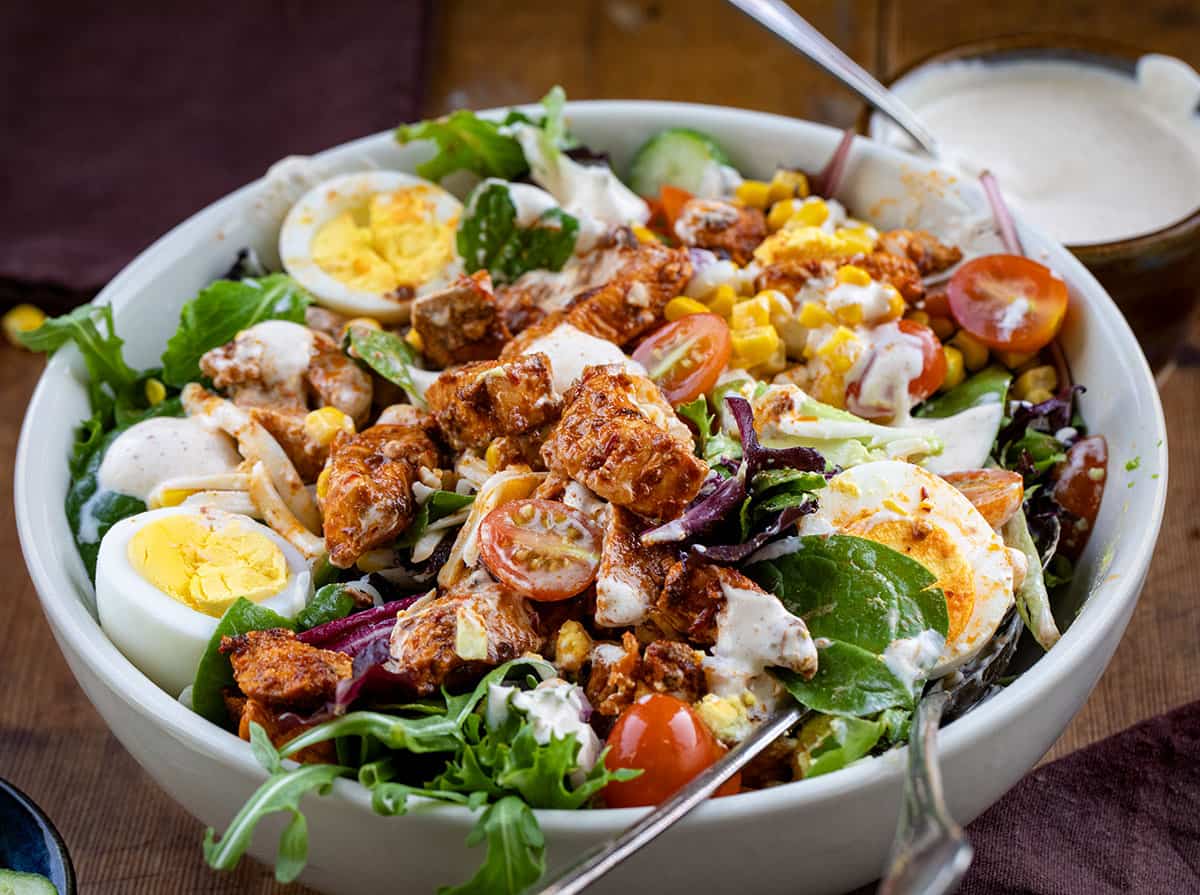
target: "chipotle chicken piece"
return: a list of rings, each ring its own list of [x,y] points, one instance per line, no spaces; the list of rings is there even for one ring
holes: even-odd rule
[[[645,648],[639,676],[642,688],[652,692],[669,694],[688,703],[698,702],[707,690],[706,678],[702,665],[703,655],[680,641],[659,640],[651,643]]]
[[[689,555],[673,565],[667,575],[664,585],[650,614],[652,621],[665,631],[676,631],[693,643],[704,646],[717,643],[717,617],[724,603],[722,584],[736,588],[758,589],[756,585],[743,575],[729,568],[708,563]]]
[[[318,648],[298,640],[293,631],[278,628],[222,638],[220,651],[229,656],[238,687],[249,700],[293,711],[311,710],[334,698],[337,682],[351,676],[352,658],[342,653]]]
[[[328,444],[324,444],[310,437],[305,428],[306,410],[283,410],[270,407],[253,407],[248,410],[250,417],[261,424],[281,446],[291,461],[302,481],[310,483],[315,481],[326,463],[330,449]]]
[[[503,585],[477,573],[443,594],[424,598],[400,613],[390,640],[390,659],[385,666],[388,671],[406,677],[417,695],[428,695],[480,671],[540,649],[542,641],[525,600]]]
[[[674,226],[675,233],[684,245],[710,250],[719,256],[728,258],[738,265],[745,265],[752,260],[754,251],[767,235],[766,221],[762,211],[751,207],[743,207],[721,200],[694,198],[684,204]]]
[[[417,509],[412,487],[422,465],[431,469],[439,467],[439,452],[423,425],[378,424],[354,435],[339,432],[332,446],[328,466],[328,483],[323,503],[324,533],[331,563],[340,568],[350,568],[364,552],[389,543],[411,523]]]
[[[494,439],[503,435],[522,435],[552,422],[559,415],[560,401],[554,392],[549,361],[545,354],[534,354],[503,361],[482,361],[450,369],[442,373],[427,390],[426,398],[434,418],[448,443],[458,451],[469,448],[484,449]]]
[[[621,644],[609,643],[598,643],[593,648],[591,656],[591,668],[585,688],[585,694],[594,710],[604,716],[616,716],[633,703],[638,687],[638,680],[641,664],[637,639],[631,632],[624,632]]]
[[[651,519],[659,520],[675,518],[697,493],[707,474],[707,466],[694,456],[691,432],[679,419],[654,383],[617,365],[587,367],[581,379],[567,391],[561,418],[541,450],[548,469],[569,475],[600,497]]]
[[[877,248],[891,254],[905,257],[914,262],[922,276],[929,276],[946,270],[958,263],[962,258],[962,253],[959,248],[942,243],[935,235],[923,230],[905,230],[901,229],[884,232],[879,239]]]
[[[634,513],[620,506],[611,505],[607,514],[601,556],[596,583],[596,601],[595,624],[604,627],[620,627],[638,625],[646,619],[649,609],[661,590],[667,573],[675,559],[674,550],[664,545],[642,545],[639,536],[646,527]]]
[[[869,254],[853,256],[848,262],[864,269],[875,280],[892,285],[898,290],[907,303],[912,304],[924,297],[925,291],[921,273],[916,264],[907,257],[890,253],[886,251],[876,251]]]
[[[501,316],[488,271],[479,271],[471,275],[465,275],[443,290],[416,298],[412,307],[412,326],[421,339],[422,353],[434,366],[442,368],[462,363],[495,359],[511,335]]]
[[[292,713],[283,711],[252,699],[246,701],[237,716],[238,737],[250,741],[250,723],[256,723],[263,727],[273,745],[278,749],[320,722],[308,723],[295,721]],[[306,747],[288,757],[302,764],[337,764],[336,744],[332,739]]]
[[[352,318],[315,304],[311,304],[305,310],[305,325],[312,330],[324,333],[340,344],[345,325]]]
[[[848,263],[861,267],[874,279],[894,286],[908,303],[914,303],[924,296],[925,291],[917,265],[907,257],[879,251],[868,254],[848,255],[844,257],[781,262],[765,267],[754,280],[757,291],[776,290],[792,298],[813,278],[832,278],[839,267]]]

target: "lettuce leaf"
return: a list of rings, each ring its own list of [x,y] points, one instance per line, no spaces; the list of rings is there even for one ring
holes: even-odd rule
[[[547,209],[532,227],[518,227],[516,207],[507,184],[494,181],[486,181],[479,186],[468,200],[456,237],[458,253],[463,258],[468,273],[486,268],[497,283],[508,283],[530,270],[560,270],[573,253],[579,229],[578,219],[558,208]]]

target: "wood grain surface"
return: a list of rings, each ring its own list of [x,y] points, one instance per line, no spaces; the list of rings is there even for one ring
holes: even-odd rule
[[[551,83],[563,83],[571,97],[661,98],[736,105],[846,125],[860,108],[850,95],[718,0],[456,0],[442,3],[430,63],[429,114],[462,105],[498,105],[537,99]],[[235,874],[214,875],[202,864],[199,825],[158,790],[108,732],[79,689],[54,644],[24,569],[12,516],[11,478],[0,483],[0,564],[12,574],[0,628],[0,771],[48,810],[71,848],[83,893],[304,892],[275,885],[268,869],[247,860]],[[1195,565],[1200,546],[1200,442],[1200,365],[1178,370],[1162,391],[1172,447],[1171,488],[1162,536],[1139,607],[1113,662],[1083,710],[1049,754],[1050,759],[1200,696],[1197,634],[1200,630]],[[1188,0],[1143,0],[1139,3],[1012,0],[1003,4],[964,3],[960,0],[816,0],[795,5],[862,64],[885,73],[918,56],[959,41],[1031,29],[1106,35],[1179,55],[1200,66],[1200,8]],[[6,346],[0,348],[0,461],[11,470],[23,410],[42,367],[42,360]]]

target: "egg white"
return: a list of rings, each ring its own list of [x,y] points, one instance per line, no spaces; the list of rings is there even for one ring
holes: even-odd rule
[[[407,187],[424,186],[429,189],[437,220],[443,223],[462,214],[462,204],[458,199],[435,184],[413,175],[391,171],[373,171],[338,176],[318,184],[293,205],[282,225],[279,244],[280,256],[288,273],[314,296],[319,304],[348,315],[372,317],[384,323],[405,322],[409,315],[409,305],[387,298],[380,294],[351,287],[322,270],[311,257],[311,247],[315,237],[327,223],[345,212],[364,207],[375,194],[393,192]],[[462,271],[461,261],[456,258],[415,290],[417,296],[444,288]]]
[[[1013,603],[1014,570],[1007,547],[970,501],[946,481],[918,466],[901,461],[878,461],[852,467],[836,475],[820,493],[819,509],[805,531],[827,525],[837,532],[867,536],[872,527],[894,521],[910,519],[936,531],[941,543],[970,566],[974,595],[972,610],[961,632],[947,643],[933,671],[935,677],[958,668],[982,650]]]
[[[290,619],[307,604],[311,589],[311,573],[302,555],[271,529],[245,516],[202,507],[180,506],[148,511],[117,522],[101,541],[96,570],[96,597],[100,623],[107,636],[132,663],[164,690],[176,696],[193,681],[198,663],[219,621],[181,603],[149,582],[132,567],[127,556],[130,539],[146,524],[171,515],[189,515],[212,529],[234,521],[246,530],[266,536],[283,552],[289,575],[281,591],[258,603]]]

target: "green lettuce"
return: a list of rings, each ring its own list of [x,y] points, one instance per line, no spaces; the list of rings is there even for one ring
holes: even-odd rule
[[[573,253],[579,229],[578,219],[558,208],[548,208],[531,227],[518,227],[517,212],[508,184],[489,179],[481,184],[469,197],[456,237],[458,253],[463,258],[468,273],[486,268],[497,283],[509,283],[530,270],[560,270]]]

